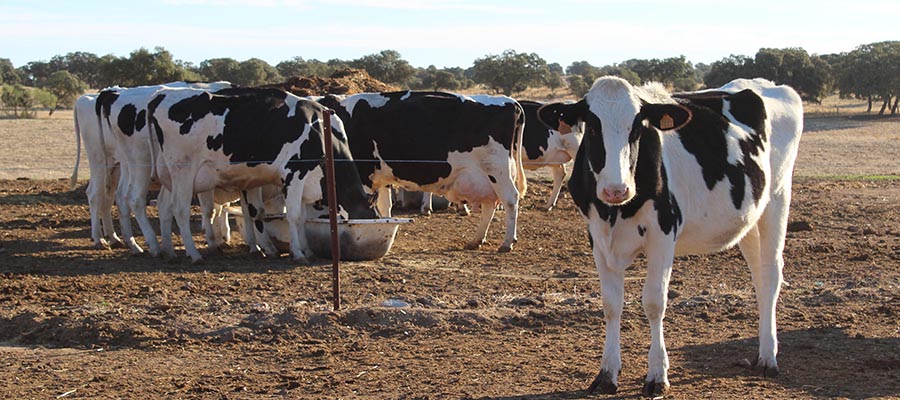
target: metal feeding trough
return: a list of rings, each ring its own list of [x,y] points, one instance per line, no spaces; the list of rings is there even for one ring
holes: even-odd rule
[[[412,222],[413,219],[387,218],[380,219],[355,219],[338,221],[338,236],[341,260],[357,261],[377,259],[385,255],[390,249],[392,245],[400,224]],[[321,258],[331,258],[331,244],[330,223],[328,219],[315,218],[306,220],[305,231],[309,245],[315,255]]]
[[[374,260],[384,256],[390,250],[400,224],[413,222],[413,219],[397,218],[381,218],[379,219],[364,219],[338,220],[338,232],[341,260],[352,261]],[[331,259],[331,246],[330,223],[327,218],[309,218],[305,224],[305,231],[310,248],[317,257]],[[273,242],[280,251],[290,252],[290,230],[284,214],[271,214],[266,216],[266,229]],[[228,209],[236,215],[237,228],[243,231],[243,221],[240,215],[240,210]]]

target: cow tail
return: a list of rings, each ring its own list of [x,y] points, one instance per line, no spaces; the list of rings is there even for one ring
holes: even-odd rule
[[[153,129],[156,124],[155,118],[151,117],[154,110],[148,108],[146,115],[146,125],[148,129],[148,137],[150,149],[150,163],[151,171],[150,180],[159,179],[157,167],[157,157],[160,150],[156,133],[160,128]]]
[[[113,166],[109,165],[109,161],[106,149],[104,133],[103,116],[102,118],[103,110],[101,104],[101,98],[99,95],[96,102],[97,125],[99,128],[99,134],[100,148],[102,149],[103,159],[101,164],[106,169],[105,176],[111,176]],[[107,185],[111,184],[107,178]],[[107,114],[107,122],[109,117]],[[111,126],[110,129],[111,132]]]
[[[524,153],[523,144],[523,140],[525,121],[525,116],[523,108],[516,102],[515,140],[513,150],[516,163],[515,183],[519,194],[520,199],[525,197],[527,190],[527,180],[525,175],[523,161]]]
[[[74,189],[77,183],[78,168],[79,168],[81,152],[81,139],[77,108],[76,109],[74,115],[74,123],[76,143],[76,159],[74,168],[73,173],[70,179],[70,190]]]

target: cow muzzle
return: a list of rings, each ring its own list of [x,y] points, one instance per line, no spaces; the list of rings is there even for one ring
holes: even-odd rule
[[[615,206],[622,205],[631,200],[634,194],[632,190],[630,190],[628,186],[623,184],[618,184],[614,185],[609,185],[600,190],[598,194],[601,201],[610,205]]]

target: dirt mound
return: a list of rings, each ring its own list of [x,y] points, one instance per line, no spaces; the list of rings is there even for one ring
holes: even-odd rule
[[[335,94],[346,95],[367,92],[380,92],[401,90],[396,86],[390,85],[373,78],[364,70],[346,68],[335,71],[328,79],[316,76],[308,77],[295,76],[280,84],[267,85],[264,87],[272,87],[281,89],[302,97],[311,96],[322,96],[328,94]]]

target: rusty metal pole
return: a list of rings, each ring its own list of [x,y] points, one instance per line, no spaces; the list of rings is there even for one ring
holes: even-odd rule
[[[323,114],[324,121],[324,144],[326,188],[327,192],[326,196],[328,201],[331,239],[333,298],[333,310],[337,312],[340,308],[340,269],[339,265],[340,257],[340,250],[338,236],[336,188],[334,166],[334,159],[332,145],[332,135],[331,118],[334,114],[334,110],[326,109]]]

